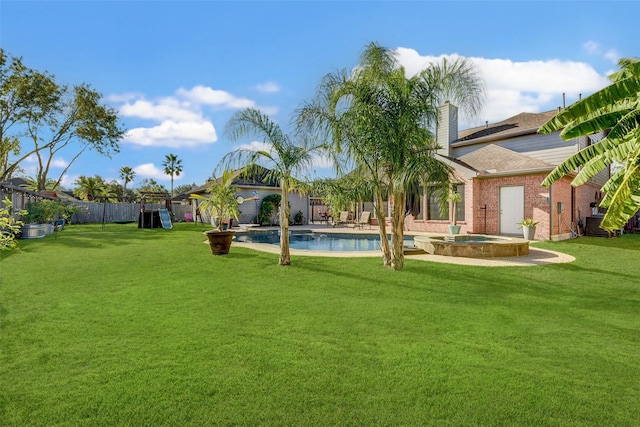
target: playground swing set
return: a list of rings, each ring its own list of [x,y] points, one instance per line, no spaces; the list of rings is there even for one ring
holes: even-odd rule
[[[138,221],[138,228],[144,229],[145,228],[156,228],[171,229],[173,226],[170,213],[171,207],[170,197],[165,193],[142,193],[140,200],[140,211]],[[165,208],[161,210],[161,208],[153,210],[154,209],[147,210],[145,207],[146,198],[153,199],[164,199]]]
[[[138,228],[155,228],[172,229],[173,227],[170,214],[171,210],[170,196],[166,193],[143,193],[140,199],[140,209],[138,217]],[[165,208],[153,209],[146,210],[145,204],[147,199],[164,199]],[[111,196],[96,196],[95,199],[102,199],[104,205],[102,219],[102,229],[105,230],[107,215],[106,213],[107,201],[109,199],[115,198]],[[129,224],[137,221],[134,219],[122,219],[120,220],[113,220],[112,223],[121,224]]]

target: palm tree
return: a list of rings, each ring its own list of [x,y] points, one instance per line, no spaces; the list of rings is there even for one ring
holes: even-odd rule
[[[366,48],[357,67],[352,71],[343,70],[329,74],[323,78],[314,100],[302,107],[298,115],[299,129],[318,131],[331,142],[334,151],[345,164],[367,175],[374,190],[376,215],[379,219],[384,265],[398,270],[404,266],[403,239],[407,190],[417,182],[438,184],[442,187],[443,203],[448,192],[450,168],[434,157],[437,147],[430,128],[435,127],[438,117],[438,106],[451,99],[472,117],[480,111],[484,93],[484,88],[471,63],[463,59],[431,64],[414,76],[407,77],[404,69],[397,60],[395,52],[372,43]],[[391,215],[392,237],[392,249],[387,242],[383,207],[386,193],[394,204]]]
[[[108,186],[100,176],[88,177],[81,175],[74,183],[78,187],[72,192],[78,197],[83,200],[91,201],[98,196],[107,196]]]
[[[136,173],[132,168],[127,166],[123,166],[119,171],[120,177],[123,181],[123,197],[127,197],[127,184],[135,179]]]
[[[230,218],[238,219],[240,213],[235,193],[236,189],[232,186],[234,176],[232,172],[224,170],[220,179],[213,178],[205,191],[210,195],[204,196],[197,194],[191,194],[191,197],[200,201],[199,207],[201,211],[210,213],[211,224],[216,226],[218,231],[223,231],[223,225],[224,221]]]
[[[543,181],[543,185],[548,186],[575,170],[580,169],[572,182],[573,187],[581,185],[607,167],[615,163],[623,166],[612,175],[602,188],[605,195],[599,206],[608,208],[601,223],[601,227],[610,231],[621,229],[630,218],[640,210],[640,96],[640,58],[626,58],[619,61],[620,70],[610,76],[611,85],[573,104],[558,114],[539,129],[539,133],[549,133],[561,130],[560,136],[566,140],[601,132],[607,137],[581,150],[557,166]]]
[[[279,216],[281,233],[280,240],[280,250],[279,265],[290,265],[289,228],[290,207],[288,201],[289,192],[293,190],[305,190],[304,185],[293,176],[297,173],[302,172],[311,165],[313,158],[313,153],[322,146],[309,144],[307,140],[302,138],[296,143],[287,135],[283,133],[279,125],[274,122],[266,115],[256,109],[249,108],[235,113],[229,121],[226,127],[226,132],[234,141],[244,136],[254,135],[262,140],[266,147],[261,148],[240,148],[228,154],[220,161],[223,169],[244,168],[248,170],[255,166],[261,166],[270,171],[266,178],[278,179],[281,189],[281,200]]]
[[[171,177],[171,196],[174,196],[173,192],[174,176],[179,176],[182,171],[182,167],[181,160],[177,156],[173,154],[165,155],[165,160],[162,164],[164,169],[163,168],[163,172]]]

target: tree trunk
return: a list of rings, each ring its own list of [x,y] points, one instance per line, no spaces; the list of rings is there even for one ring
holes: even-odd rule
[[[288,191],[288,186],[283,182],[281,185],[282,189],[280,211],[280,231],[281,229],[280,244],[281,250],[280,252],[279,265],[291,265],[290,257],[289,236],[289,214]]]
[[[391,266],[391,253],[386,231],[386,220],[384,210],[384,201],[381,193],[378,190],[376,193],[376,201],[375,208],[376,216],[378,220],[379,228],[379,234],[381,241],[381,249],[383,256],[383,264],[386,268]]]
[[[405,212],[405,200],[406,196],[403,190],[402,191],[392,195],[394,202],[392,220],[392,250],[391,267],[395,270],[401,270],[404,266],[404,234]]]

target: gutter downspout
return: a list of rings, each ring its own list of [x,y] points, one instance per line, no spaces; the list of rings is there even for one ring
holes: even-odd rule
[[[553,224],[553,220],[554,216],[552,211],[553,205],[553,185],[552,183],[549,187],[549,220],[550,218],[549,225],[549,240],[552,240]]]

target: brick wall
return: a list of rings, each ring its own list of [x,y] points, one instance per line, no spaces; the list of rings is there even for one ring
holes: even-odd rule
[[[548,188],[540,186],[547,173],[533,175],[461,180],[457,182],[465,182],[465,221],[458,221],[462,233],[498,235],[500,231],[500,188],[506,186],[524,186],[524,217],[538,221],[535,238],[539,240],[559,240],[571,237],[571,226],[573,221],[577,230],[578,217],[584,224],[591,213],[590,203],[594,202],[596,193],[599,189],[596,185],[589,183],[575,188],[571,187],[569,178],[563,178]],[[416,220],[410,215],[406,221],[405,229],[409,231],[422,231],[440,233],[448,233],[449,221]],[[558,201],[563,204],[564,209],[563,213],[558,213]],[[574,196],[572,211],[572,192]]]

